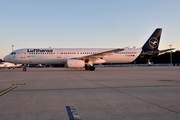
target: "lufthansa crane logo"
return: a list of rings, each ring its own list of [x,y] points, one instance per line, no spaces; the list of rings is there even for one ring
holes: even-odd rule
[[[157,38],[154,37],[149,40],[149,44],[151,48],[156,48],[158,46],[158,42]]]

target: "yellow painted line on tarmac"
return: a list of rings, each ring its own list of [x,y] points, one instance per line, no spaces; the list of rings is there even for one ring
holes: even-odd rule
[[[0,96],[1,96],[7,93],[8,92],[9,92],[17,87],[18,86],[13,85],[12,86],[0,92]]]

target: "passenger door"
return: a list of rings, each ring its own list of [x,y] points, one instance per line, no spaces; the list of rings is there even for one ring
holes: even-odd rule
[[[26,50],[25,48],[25,50],[21,50],[21,58],[24,59],[26,58],[26,53],[27,55]]]
[[[62,55],[61,51],[62,50],[57,50],[57,58],[61,58],[61,53]]]

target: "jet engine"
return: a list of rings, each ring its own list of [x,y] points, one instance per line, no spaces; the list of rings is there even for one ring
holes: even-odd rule
[[[85,61],[84,60],[70,59],[68,61],[67,59],[66,65],[67,67],[72,68],[83,68],[85,65]]]

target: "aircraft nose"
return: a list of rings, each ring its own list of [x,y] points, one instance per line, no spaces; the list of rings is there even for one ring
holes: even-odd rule
[[[8,55],[4,57],[3,60],[7,62],[11,59],[10,58]]]

